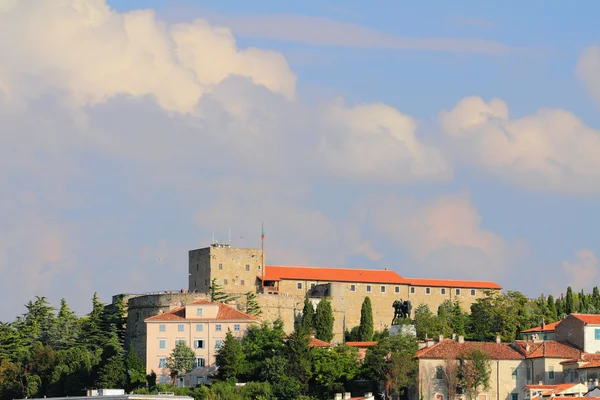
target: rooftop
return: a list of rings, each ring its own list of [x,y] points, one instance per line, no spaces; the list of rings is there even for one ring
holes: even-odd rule
[[[445,339],[432,346],[423,348],[417,351],[416,357],[423,359],[456,359],[462,356],[467,355],[470,351],[477,350],[484,352],[492,359],[497,360],[514,360],[525,359],[525,356],[511,347],[510,343],[482,342],[470,342],[466,341],[462,343],[449,339]]]
[[[202,321],[219,320],[223,321],[227,320],[244,321],[260,321],[257,317],[239,311],[232,307],[222,303],[217,303],[206,300],[197,300],[186,305],[195,305],[202,304],[215,305],[219,307],[216,318],[197,317],[191,318],[186,318],[185,314],[186,306],[177,307],[167,312],[156,315],[145,319],[146,322],[165,321]]]
[[[571,316],[585,323],[585,324],[589,324],[596,325],[596,324],[600,325],[600,315],[598,314],[570,314],[570,317]]]
[[[521,333],[525,333],[546,332],[552,332],[554,331],[556,327],[561,321],[557,321],[557,322],[550,323],[548,324],[544,324],[541,326],[536,327],[521,331]]]

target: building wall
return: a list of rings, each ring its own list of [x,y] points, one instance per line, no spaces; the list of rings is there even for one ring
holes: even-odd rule
[[[146,322],[147,331],[146,340],[146,370],[148,374],[154,371],[159,379],[164,379],[169,376],[169,371],[165,368],[161,368],[159,363],[160,359],[169,357],[176,345],[176,340],[185,340],[186,344],[193,349],[197,357],[205,358],[205,367],[195,368],[185,379],[184,384],[188,386],[194,385],[194,375],[204,381],[204,377],[212,375],[216,370],[216,356],[218,352],[216,346],[217,340],[224,340],[229,329],[235,337],[241,337],[246,333],[248,326],[253,322],[243,321],[195,320],[178,320],[174,321],[152,321]],[[194,340],[204,340],[204,348],[194,348]],[[159,345],[161,339],[166,341],[165,349],[161,349]],[[197,325],[202,325],[202,331],[197,331]],[[160,331],[161,324],[165,327],[165,331]],[[183,331],[178,330],[179,325],[183,325]],[[235,332],[235,325],[239,325],[239,330]],[[219,324],[221,329],[216,329]]]
[[[485,395],[486,400],[511,400],[511,393],[518,393],[520,399],[524,398],[521,388],[529,383],[526,378],[527,370],[527,362],[524,360],[490,360],[490,384],[489,389],[481,389],[480,396]],[[419,378],[420,390],[424,400],[436,400],[436,394],[443,394],[443,400],[449,400],[445,380],[436,379],[436,368],[444,366],[445,360],[437,359],[419,359]],[[512,373],[513,369],[518,370],[518,377],[515,377]],[[465,395],[456,397],[464,399]]]
[[[584,342],[583,351],[590,353],[595,353],[600,352],[600,339],[596,339],[596,330],[600,330],[600,325],[595,325],[587,324],[584,328]]]
[[[580,320],[571,315],[569,315],[560,323],[556,326],[555,330],[556,340],[558,341],[567,342],[582,350],[584,349],[585,340],[584,333],[584,323]]]

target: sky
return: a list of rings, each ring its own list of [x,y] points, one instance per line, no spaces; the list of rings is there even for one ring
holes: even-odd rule
[[[175,290],[187,287],[187,251],[230,239],[233,247],[260,247],[264,223],[266,264],[391,269],[406,277],[490,280],[531,297],[564,292],[567,286],[588,291],[599,281],[600,169],[600,35],[596,23],[600,2],[582,0],[575,8],[564,2],[508,1],[500,3],[426,1],[408,4],[389,1],[274,1],[0,0],[0,211],[0,291],[3,301],[0,320],[8,321],[25,312],[25,304],[36,296],[46,296],[55,307],[63,296],[78,314],[88,313],[95,290],[106,303],[114,294]]]

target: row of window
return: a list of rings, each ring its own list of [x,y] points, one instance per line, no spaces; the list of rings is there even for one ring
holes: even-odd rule
[[[357,284],[350,284],[349,288],[351,292],[357,292]],[[424,287],[424,293],[429,296],[432,292],[432,289],[429,287]],[[387,289],[387,285],[380,285],[380,293],[386,293]],[[366,292],[372,292],[373,288],[372,285],[365,285]],[[447,295],[447,288],[440,288],[440,295]],[[460,288],[455,288],[455,296],[460,296],[462,292]],[[410,294],[416,294],[416,287],[412,286],[409,289]],[[303,289],[303,282],[297,282],[297,289]],[[394,293],[400,293],[400,286],[394,286]],[[470,289],[470,296],[476,296],[476,289]],[[311,286],[312,289],[315,285],[313,282]]]
[[[204,329],[204,324],[196,324],[196,331],[201,333]],[[185,330],[185,324],[178,324],[177,327],[177,331],[180,332],[184,332]],[[160,324],[159,327],[159,331],[162,332],[166,332],[166,324]],[[234,324],[234,331],[238,332],[242,329],[241,328],[240,324]],[[222,331],[222,324],[215,324],[215,331]],[[201,310],[200,308],[197,310]]]
[[[251,268],[250,264],[246,264],[245,267],[245,271],[248,272],[252,269]],[[218,270],[223,270],[223,263],[218,263]],[[257,270],[260,270],[261,268],[261,266],[259,264],[257,267]],[[198,270],[198,264],[197,266],[197,272]]]
[[[202,357],[196,357],[194,363],[194,368],[202,368],[206,367],[206,362],[204,358]],[[159,358],[158,368],[166,368],[166,358]]]
[[[204,349],[206,344],[205,340],[203,339],[194,339],[193,341],[194,349]],[[167,339],[159,339],[159,349],[167,349]],[[215,349],[220,349],[222,345],[222,340],[220,339],[216,339],[215,342]],[[182,343],[187,346],[187,341],[184,339],[178,339],[176,340],[175,341],[175,345]]]
[[[437,366],[436,371],[435,377],[438,381],[444,379],[443,366]],[[512,379],[516,381],[519,377],[519,369],[513,367],[511,370]],[[548,380],[555,380],[555,374],[554,367],[549,367],[548,374]],[[526,368],[526,380],[529,381],[531,380],[531,368]]]

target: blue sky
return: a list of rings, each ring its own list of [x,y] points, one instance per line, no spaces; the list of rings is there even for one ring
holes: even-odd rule
[[[10,195],[0,202],[0,217],[7,222],[0,230],[0,288],[11,303],[0,319],[11,319],[33,295],[48,296],[55,305],[64,296],[78,312],[86,312],[92,291],[98,291],[106,302],[115,293],[178,289],[186,286],[187,250],[208,245],[213,236],[226,241],[230,228],[235,246],[260,246],[260,222],[265,222],[268,263],[396,269],[402,276],[492,280],[532,297],[544,293],[560,294],[568,285],[589,290],[598,277],[596,229],[600,222],[597,204],[600,191],[600,50],[596,19],[600,6],[596,1],[578,2],[578,7],[541,1],[492,3],[431,1],[400,5],[396,2],[339,2],[129,1],[87,2],[70,0],[61,5],[50,3],[0,3],[6,10],[0,49],[13,61],[0,67],[0,190]]]

